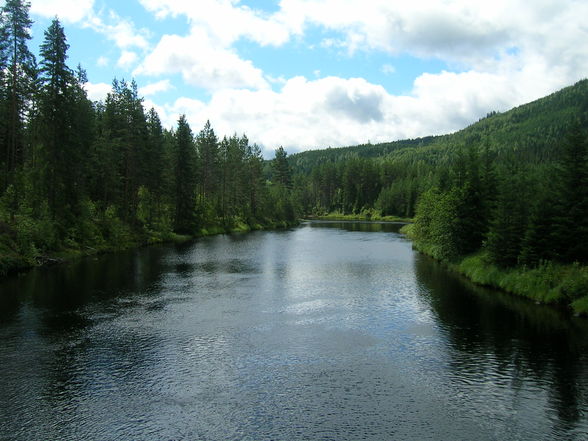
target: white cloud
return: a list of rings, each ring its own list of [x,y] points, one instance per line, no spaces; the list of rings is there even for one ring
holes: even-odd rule
[[[117,66],[121,68],[126,69],[130,68],[133,64],[135,64],[138,59],[138,55],[134,52],[131,51],[123,50],[119,59],[117,62]]]
[[[588,70],[588,29],[584,23],[588,13],[588,3],[584,0],[497,0],[491,3],[462,0],[395,2],[388,0],[281,0],[277,13],[267,14],[245,7],[237,0],[204,0],[197,2],[170,0],[139,0],[147,9],[161,17],[185,15],[191,26],[187,36],[165,35],[134,72],[138,75],[161,76],[180,73],[187,83],[207,89],[212,95],[208,102],[183,98],[160,108],[169,124],[175,124],[178,114],[185,113],[196,131],[209,119],[219,134],[247,133],[251,140],[264,145],[270,151],[280,144],[291,150],[383,141],[451,132],[471,123],[491,110],[504,110],[540,97],[582,78]],[[262,45],[279,46],[304,33],[309,26],[318,26],[325,34],[321,48],[354,55],[358,51],[441,59],[449,70],[436,74],[425,73],[417,77],[409,94],[401,96],[391,94],[382,87],[359,78],[348,79],[329,77],[311,80],[302,77],[272,78],[237,53],[233,43],[244,38]],[[383,73],[395,73],[395,66],[386,62],[381,69]],[[321,67],[323,75],[329,75],[328,68]]]
[[[159,18],[182,15],[187,17],[192,27],[206,29],[208,35],[224,47],[229,46],[243,36],[262,45],[280,45],[288,41],[292,33],[300,33],[301,30],[284,21],[282,15],[278,13],[272,16],[268,15],[239,4],[239,0],[199,0],[199,2],[170,0],[140,0],[141,4],[148,10],[156,14]]]
[[[155,83],[152,83],[140,88],[139,91],[140,95],[147,96],[151,96],[163,92],[167,91],[173,88],[172,84],[171,84],[170,80],[166,79]]]
[[[253,66],[251,61],[241,59],[234,51],[215,45],[205,33],[195,30],[190,36],[183,37],[175,35],[164,35],[158,44],[135,71],[134,75],[146,75],[153,76],[180,73],[185,81],[189,84],[211,90],[217,90],[225,88],[247,88],[260,89],[269,87],[261,70]]]
[[[453,132],[473,122],[491,110],[503,111],[543,95],[551,85],[527,81],[525,72],[513,82],[510,76],[468,71],[461,73],[443,72],[439,74],[424,74],[416,79],[411,95],[399,96],[388,93],[383,87],[359,78],[345,79],[333,77],[311,80],[301,77],[290,78],[279,91],[226,89],[215,92],[208,103],[184,98],[164,107],[162,120],[170,126],[175,125],[179,114],[186,114],[193,129],[198,131],[209,118],[217,134],[224,135],[246,133],[251,141],[262,145],[267,156],[280,144],[291,152],[308,149],[360,144],[368,141],[379,142]]]
[[[84,85],[84,87],[87,93],[89,99],[93,101],[100,101],[105,99],[107,95],[112,89],[112,85],[104,83],[93,83],[89,82]]]
[[[56,16],[62,21],[68,23],[73,23],[80,22],[91,14],[94,4],[94,0],[33,0],[31,3],[31,14],[38,15],[48,18],[52,18]]]
[[[136,48],[145,49],[149,46],[148,40],[149,32],[144,29],[136,29],[134,23],[117,15],[114,11],[109,11],[107,21],[105,21],[100,15],[93,14],[84,22],[84,26],[88,27],[99,33],[103,34],[107,38],[115,43],[116,46],[122,49]]]

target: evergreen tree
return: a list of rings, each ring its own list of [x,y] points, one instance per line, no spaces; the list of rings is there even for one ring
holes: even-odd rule
[[[218,190],[219,176],[219,147],[218,140],[208,120],[204,127],[196,137],[196,144],[199,157],[200,171],[199,197],[201,201],[205,198],[213,198],[216,194]]]
[[[125,81],[114,80],[112,92],[108,94],[106,99],[104,120],[105,128],[104,133],[115,152],[117,169],[117,179],[121,184],[116,186],[115,198],[117,205],[122,209],[123,217],[127,220],[134,219],[137,202],[138,189],[148,181],[148,172],[149,166],[145,163],[148,156],[147,123],[142,101],[138,94],[138,87],[133,80],[130,85]]]
[[[525,173],[517,169],[517,165],[513,162],[503,174],[494,214],[491,221],[490,228],[485,246],[493,262],[504,267],[511,267],[517,265],[523,246],[523,241],[527,229],[529,213],[529,181]]]
[[[177,129],[175,135],[176,146],[175,169],[176,187],[175,196],[175,217],[174,219],[175,231],[181,233],[191,233],[195,232],[194,217],[195,187],[196,185],[195,150],[192,132],[184,114],[179,119]]]
[[[47,168],[47,188],[50,208],[54,216],[58,214],[65,214],[74,204],[80,190],[79,185],[81,178],[81,167],[82,157],[73,140],[74,133],[72,129],[74,117],[73,113],[76,109],[74,105],[74,74],[66,63],[68,46],[63,28],[57,19],[54,19],[49,27],[45,32],[45,38],[40,47],[41,61],[40,65],[41,83],[41,116],[43,132],[44,158]]]
[[[564,262],[588,262],[588,141],[585,134],[577,122],[570,131],[564,143],[563,153],[561,161],[559,176],[556,180],[556,192],[558,212],[556,216],[553,235],[554,244],[557,248],[558,258]]]
[[[247,187],[249,194],[249,208],[251,217],[255,220],[257,220],[263,203],[263,191],[264,187],[263,174],[263,162],[264,162],[261,150],[257,144],[253,144],[253,146],[247,146],[246,158],[247,166]]]
[[[7,174],[24,163],[25,157],[24,131],[26,115],[34,92],[34,83],[36,68],[35,58],[28,48],[27,43],[31,39],[30,30],[32,23],[29,17],[30,3],[22,0],[7,0],[1,11],[3,18],[0,33],[3,39],[6,52],[1,58],[6,59],[6,67],[5,72],[6,78],[5,86],[6,104],[3,109],[5,112],[0,119],[6,119],[5,132],[1,137],[3,143],[2,148],[2,159]]]
[[[272,181],[277,184],[281,185],[287,188],[291,188],[292,184],[292,179],[291,172],[287,157],[287,153],[281,146],[275,150],[275,157],[272,163],[273,172],[273,176]]]

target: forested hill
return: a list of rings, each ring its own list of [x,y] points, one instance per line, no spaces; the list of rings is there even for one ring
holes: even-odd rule
[[[504,113],[492,112],[474,124],[453,134],[412,139],[376,144],[365,144],[356,146],[307,151],[291,155],[290,160],[294,173],[308,173],[315,167],[326,162],[334,162],[354,158],[373,158],[396,157],[435,163],[451,161],[453,154],[463,146],[479,147],[486,143],[490,150],[499,153],[514,153],[519,157],[527,161],[538,162],[554,159],[554,148],[565,134],[574,120],[580,119],[584,126],[588,118],[588,80],[582,80],[574,85],[532,102],[512,109]]]

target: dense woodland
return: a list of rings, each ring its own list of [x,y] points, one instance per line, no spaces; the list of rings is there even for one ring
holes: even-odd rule
[[[68,42],[61,23],[56,18],[45,32],[38,58],[28,48],[30,21],[27,3],[21,0],[8,0],[1,11],[0,40],[0,268],[3,272],[27,262],[33,264],[59,251],[74,250],[88,252],[172,239],[178,234],[193,235],[291,224],[298,219],[291,197],[291,181],[285,152],[280,148],[268,172],[273,178],[270,182],[264,174],[264,161],[259,146],[250,144],[245,135],[218,139],[209,123],[195,134],[184,116],[180,116],[175,129],[164,130],[156,111],[145,109],[135,83],[114,80],[112,88],[104,102],[90,102],[84,89],[86,75],[81,66],[74,70],[67,65]]]

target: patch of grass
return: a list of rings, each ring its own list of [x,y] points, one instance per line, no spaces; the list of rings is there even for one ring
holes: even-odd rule
[[[334,220],[365,221],[388,222],[412,222],[412,218],[406,218],[395,216],[382,216],[378,210],[371,209],[369,210],[365,210],[359,213],[353,214],[345,214],[338,212],[332,212],[324,215],[312,216],[313,219],[324,220]]]
[[[490,263],[488,257],[483,252],[462,259],[454,268],[476,283],[500,289],[510,293],[526,297],[540,303],[564,305],[571,308],[576,314],[588,314],[588,267],[576,264],[570,265],[556,264],[552,262],[545,262],[535,268],[518,267],[510,269],[504,269]]]

